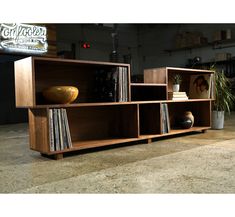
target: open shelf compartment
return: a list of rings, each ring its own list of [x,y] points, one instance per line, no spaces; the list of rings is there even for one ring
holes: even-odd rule
[[[160,135],[161,130],[160,127],[160,103],[156,103],[154,104],[140,104],[139,107],[139,112],[140,130],[140,136],[147,135]]]
[[[44,99],[42,92],[45,89],[52,86],[76,86],[79,90],[78,98],[73,102],[75,103],[107,102],[112,100],[99,99],[97,92],[97,78],[107,79],[109,73],[109,75],[119,67],[125,68],[125,72],[123,69],[123,74],[125,74],[127,79],[126,83],[127,85],[127,101],[129,101],[130,95],[130,87],[129,83],[130,79],[130,68],[129,64],[99,62],[87,61],[55,59],[50,58],[30,57],[15,62],[16,95],[16,106],[21,107],[32,107],[45,104],[52,104]],[[23,79],[25,82],[21,83]]]
[[[213,72],[208,70],[189,69],[179,68],[175,68],[167,67],[168,77],[168,92],[172,92],[173,90],[173,86],[172,79],[176,74],[180,74],[181,78],[182,78],[182,82],[180,85],[180,92],[185,92],[189,99],[191,99],[204,98],[204,97],[209,99],[212,98],[213,93],[209,93],[213,91],[211,86],[213,85],[211,79],[213,79],[213,75],[212,77]],[[207,87],[205,85],[201,87],[204,90],[200,90],[199,86],[195,87],[196,83],[194,84],[194,80],[195,81],[195,83],[197,78],[201,79],[205,82],[206,82]],[[205,88],[209,88],[208,89],[208,97],[205,97]],[[196,93],[192,93],[194,88],[198,89],[195,89]],[[200,96],[201,94],[201,97],[196,97],[197,95]],[[199,92],[202,91],[204,92]]]
[[[142,85],[131,85],[131,101],[151,101],[162,100],[166,100],[167,98],[167,94],[166,85],[162,84],[164,85],[146,85],[140,84]]]
[[[70,129],[71,137],[73,145],[77,147],[82,146],[90,145],[95,146],[99,146],[107,144],[112,144],[119,143],[132,138],[138,138],[138,124],[137,109],[137,105],[118,105],[114,106],[108,106],[90,107],[70,108],[66,108],[67,112]]]
[[[211,124],[210,110],[211,108],[211,102],[209,99],[208,101],[204,101],[180,102],[172,102],[168,103],[168,108],[170,120],[171,132],[173,133],[179,131],[185,132],[189,131],[198,130],[203,130],[203,128],[210,128]],[[189,129],[182,129],[179,125],[179,119],[183,116],[186,111],[191,111],[194,117],[194,123],[193,128]]]
[[[30,148],[34,150],[39,151],[42,153],[50,154],[70,151],[88,148],[127,142],[138,140],[138,115],[136,103],[131,105],[100,106],[96,107],[72,107],[66,108],[72,143],[72,148],[59,151],[50,152],[49,147],[49,108],[41,109],[29,109],[30,141]]]

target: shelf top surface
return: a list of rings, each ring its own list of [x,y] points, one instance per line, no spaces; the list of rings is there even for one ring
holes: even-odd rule
[[[125,105],[130,105],[145,104],[164,103],[173,103],[192,102],[198,102],[207,101],[211,101],[214,99],[189,99],[187,100],[165,100],[147,101],[140,101],[122,102],[111,102],[93,103],[82,103],[64,104],[59,104],[43,105],[39,105],[32,107],[26,107],[29,108],[60,108],[65,107],[63,108],[76,107],[85,107],[106,106]]]
[[[198,73],[196,72],[201,73],[209,73],[213,74],[215,72],[211,70],[197,69],[186,68],[174,67],[165,67],[163,68],[167,68],[165,69],[169,71],[167,72],[172,71],[186,72],[193,73]]]
[[[93,65],[99,65],[116,66],[121,66],[128,67],[131,65],[124,63],[107,62],[97,61],[84,60],[70,59],[57,58],[41,57],[31,56],[23,59],[28,59],[28,58],[32,59],[33,62],[38,61],[44,64],[45,63],[50,63],[57,64],[55,63],[61,64],[59,63],[76,64]],[[22,60],[17,60],[16,62],[23,60],[21,59]]]
[[[167,86],[167,84],[163,84],[153,83],[132,83],[129,85],[134,86]]]
[[[80,140],[74,141],[73,142],[73,147],[70,149],[65,149],[60,151],[46,152],[46,154],[52,154],[68,152],[78,150],[84,149],[101,146],[107,145],[111,145],[121,143],[129,142],[147,139],[150,138],[155,138],[169,136],[178,134],[194,132],[204,130],[210,129],[210,126],[194,126],[194,127],[187,129],[170,129],[172,130],[168,133],[162,134],[142,134],[137,137],[116,138],[112,138],[93,140],[84,140],[78,141]]]

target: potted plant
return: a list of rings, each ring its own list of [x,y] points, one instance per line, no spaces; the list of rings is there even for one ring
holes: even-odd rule
[[[224,113],[227,112],[230,114],[230,111],[233,106],[235,101],[235,97],[234,97],[230,86],[231,86],[229,81],[223,71],[219,71],[214,67],[216,66],[212,66],[210,69],[214,71],[214,79],[215,85],[214,83],[215,90],[215,94],[214,96],[215,98],[213,106],[212,119],[212,128],[215,129],[223,129],[224,127]]]
[[[180,89],[180,85],[182,81],[182,78],[180,74],[175,74],[172,76],[173,88],[173,92],[179,92]]]

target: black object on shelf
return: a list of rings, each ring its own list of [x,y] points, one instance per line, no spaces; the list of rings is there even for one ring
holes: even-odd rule
[[[185,129],[188,129],[192,127],[192,120],[188,118],[182,118],[180,121],[180,126]]]
[[[115,101],[114,90],[115,89],[114,85],[115,83],[113,77],[114,72],[113,71],[97,70],[95,76],[95,82],[94,95],[97,102],[110,102]]]

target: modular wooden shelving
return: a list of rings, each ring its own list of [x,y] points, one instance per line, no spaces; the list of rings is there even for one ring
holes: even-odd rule
[[[105,62],[86,61],[58,59],[38,57],[29,57],[15,62],[16,107],[27,107],[29,112],[29,126],[30,148],[47,156],[51,155],[58,159],[62,158],[63,153],[89,148],[143,140],[150,142],[152,138],[197,131],[203,132],[211,127],[211,103],[213,99],[193,99],[177,101],[168,100],[167,93],[173,88],[169,78],[170,74],[179,73],[183,76],[182,90],[188,93],[189,89],[189,79],[191,74],[204,73],[211,74],[213,71],[165,67],[165,68],[144,70],[144,83],[130,83],[130,68],[129,64],[125,64]],[[128,100],[125,102],[97,102],[92,93],[95,81],[94,74],[97,69],[108,70],[119,66],[127,68],[128,88]],[[50,151],[49,112],[49,108],[65,108],[67,112],[72,142],[72,148],[68,148],[60,151]],[[71,85],[76,86],[80,89],[80,94],[77,100],[71,104],[48,104],[43,100],[42,93],[43,89],[55,85]],[[192,111],[195,118],[195,122],[193,127],[189,129],[179,129],[174,122],[175,114],[179,115],[188,110]],[[162,103],[168,103],[171,130],[167,133],[162,134],[162,125],[161,121],[162,115],[160,107]]]

